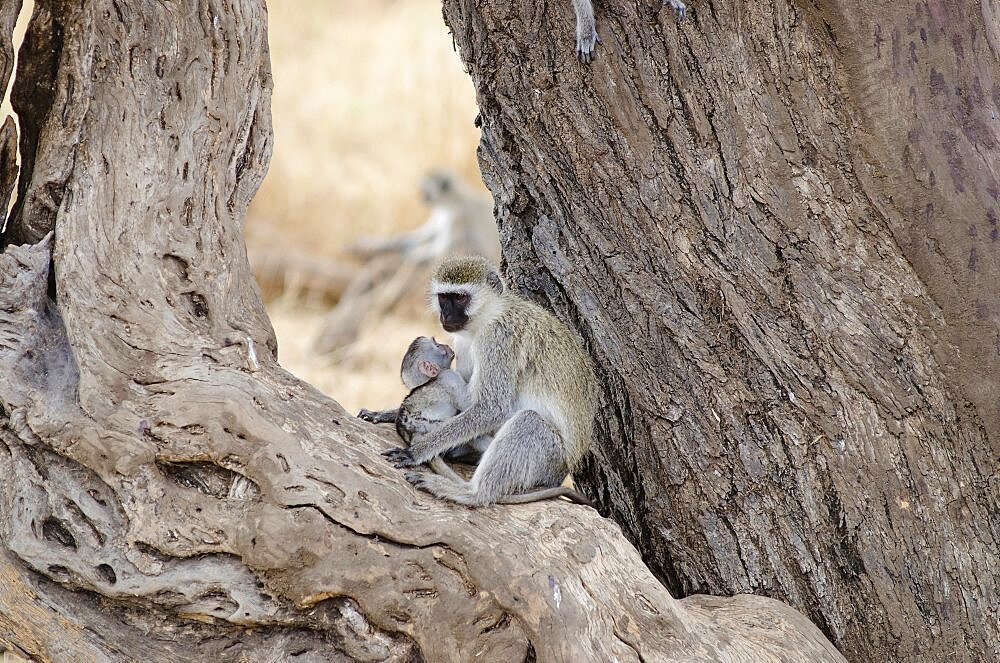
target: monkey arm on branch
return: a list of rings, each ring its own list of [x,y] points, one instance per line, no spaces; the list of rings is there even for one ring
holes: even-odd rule
[[[392,449],[384,453],[398,468],[413,467],[427,462],[436,456],[484,435],[491,434],[504,420],[504,409],[493,403],[474,401],[466,410],[447,420],[430,432],[414,437],[408,449]]]
[[[347,252],[362,258],[368,258],[387,253],[403,252],[422,241],[418,235],[408,233],[400,236],[382,239],[376,238],[362,238],[346,247]]]
[[[389,253],[408,253],[415,247],[432,242],[440,231],[430,220],[412,231],[388,238],[362,238],[345,248],[350,253],[364,258],[368,258]]]
[[[383,423],[395,423],[399,414],[399,408],[390,410],[376,411],[365,409],[360,410],[358,414],[358,418],[369,422],[378,424]]]

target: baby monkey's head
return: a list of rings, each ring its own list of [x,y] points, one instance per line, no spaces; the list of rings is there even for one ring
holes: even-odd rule
[[[454,350],[447,345],[438,343],[431,337],[422,336],[417,338],[410,344],[403,358],[401,368],[401,378],[405,386],[411,390],[424,384],[437,377],[441,371],[450,368],[451,363],[455,356]]]

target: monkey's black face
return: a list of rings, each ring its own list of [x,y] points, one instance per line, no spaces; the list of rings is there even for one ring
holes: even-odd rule
[[[451,189],[449,178],[438,175],[426,177],[421,187],[422,197],[425,203],[432,206],[439,199]]]
[[[438,304],[440,311],[440,321],[445,331],[453,333],[464,329],[469,320],[466,310],[470,302],[470,296],[465,293],[440,293],[438,296]]]

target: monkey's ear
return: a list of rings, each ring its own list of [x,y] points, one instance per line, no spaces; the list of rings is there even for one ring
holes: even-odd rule
[[[486,278],[486,283],[500,294],[504,291],[504,284],[498,272],[494,270],[490,270]]]
[[[429,378],[433,378],[437,377],[440,371],[440,367],[431,361],[423,360],[419,364],[419,368],[422,373]]]

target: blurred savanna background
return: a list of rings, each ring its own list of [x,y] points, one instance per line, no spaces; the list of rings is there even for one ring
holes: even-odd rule
[[[474,125],[477,109],[472,83],[464,70],[442,16],[441,0],[299,0],[268,3],[268,30],[273,80],[272,106],[274,146],[269,172],[252,204],[245,225],[245,239],[277,335],[280,364],[334,398],[352,413],[363,407],[383,409],[397,406],[405,392],[397,375],[400,359],[410,341],[418,335],[443,335],[421,296],[410,295],[386,316],[367,321],[356,341],[330,355],[319,356],[312,347],[337,297],[328,296],[344,283],[324,283],[324,278],[348,282],[361,263],[345,249],[361,238],[387,238],[422,225],[431,211],[420,198],[421,179],[433,169],[448,169],[476,193],[488,197],[475,160],[479,131]],[[15,52],[21,42],[35,2],[25,0],[14,34]],[[6,101],[0,109],[0,121],[13,111]]]
[[[335,398],[352,413],[361,408],[394,408],[405,393],[398,376],[399,361],[409,342],[420,334],[443,336],[421,297],[411,298],[386,317],[368,322],[357,341],[331,356],[316,356],[311,347],[333,302],[315,291],[318,284],[297,282],[294,274],[273,274],[305,266],[350,270],[358,263],[344,249],[362,237],[385,237],[420,226],[429,216],[418,189],[423,175],[435,168],[451,169],[467,184],[486,195],[475,158],[479,131],[474,125],[477,110],[472,82],[464,71],[442,17],[440,0],[300,0],[269,3],[269,36],[274,84],[273,100],[274,152],[268,174],[250,209],[245,228],[248,249],[255,264],[278,339],[280,364]]]

